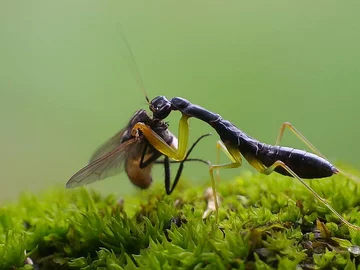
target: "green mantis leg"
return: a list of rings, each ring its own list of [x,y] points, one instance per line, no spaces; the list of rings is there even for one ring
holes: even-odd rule
[[[312,143],[299,131],[290,123],[288,122],[284,122],[281,126],[279,132],[275,145],[280,145],[280,143],[283,137],[285,129],[287,128],[292,132],[306,145],[317,155],[326,159],[325,157]]]
[[[178,149],[175,149],[170,146],[155,132],[148,126],[143,123],[139,122],[140,123],[135,124],[132,130],[132,135],[137,136],[139,129],[151,145],[161,153],[166,156],[176,161],[181,161],[185,159],[188,142],[189,134],[189,128],[188,121],[189,117],[183,114],[179,122],[178,139]]]
[[[357,231],[360,231],[360,227],[357,226],[352,224],[342,217],[332,206],[313,189],[302,179],[286,165],[281,161],[277,161],[275,162],[270,166],[266,168],[261,162],[254,158],[248,158],[249,163],[261,173],[268,175],[274,172],[275,168],[280,166],[284,169],[295,178],[302,184],[303,184],[308,191],[309,191],[324,205],[335,215],[345,224],[350,228]]]
[[[316,154],[321,157],[327,160],[328,160],[309,140],[289,122],[285,122],[281,125],[280,129],[275,145],[280,145],[280,143],[283,137],[285,129],[287,128],[293,133],[307,146]],[[360,178],[357,177],[342,170],[338,168],[337,168],[339,172],[340,173],[353,180],[357,182],[360,182]]]
[[[227,155],[230,160],[234,160],[233,159],[231,155],[224,144],[220,139],[216,144],[217,152],[217,164],[220,164],[220,154],[221,150]],[[220,181],[220,170],[216,170],[216,178],[219,183]]]
[[[211,179],[212,190],[214,195],[215,208],[216,212],[216,223],[218,220],[218,203],[216,194],[216,187],[214,175],[214,170],[217,170],[225,168],[236,168],[241,166],[242,162],[241,154],[237,148],[233,148],[229,146],[227,146],[221,142],[219,141],[217,144],[218,149],[222,149],[232,162],[227,164],[220,164],[210,165],[209,170],[210,175]]]

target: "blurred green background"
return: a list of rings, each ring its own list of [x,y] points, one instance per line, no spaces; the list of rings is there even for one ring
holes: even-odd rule
[[[95,148],[124,126],[137,108],[146,108],[145,100],[123,56],[128,53],[121,38],[121,25],[133,52],[150,97],[160,95],[184,97],[230,120],[247,133],[266,143],[274,143],[281,123],[289,120],[333,162],[340,160],[360,169],[359,145],[360,31],[359,1],[265,1],[261,2],[229,1],[84,1],[4,1],[0,2],[0,171],[0,201],[13,200],[22,190],[39,191],[54,185],[63,187],[70,176],[84,165]],[[135,191],[125,176],[121,175],[98,183],[92,187],[123,194]],[[203,141],[193,155],[214,161],[217,135]],[[194,181],[208,180],[208,171],[204,165],[188,164],[184,176]],[[212,131],[210,127],[192,118],[191,125],[191,142],[201,134]],[[283,145],[306,148],[292,135],[286,132]],[[176,132],[179,114],[175,113],[169,118],[171,131]],[[241,174],[246,168],[223,173],[225,179]],[[162,169],[155,170],[156,181],[163,181]]]

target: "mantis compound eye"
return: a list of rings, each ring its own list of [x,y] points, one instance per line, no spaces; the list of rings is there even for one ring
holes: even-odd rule
[[[171,102],[168,100],[163,96],[157,96],[159,97],[155,97],[150,103],[149,108],[153,113],[154,118],[157,119],[161,119],[161,120],[165,118],[170,114],[171,110]]]

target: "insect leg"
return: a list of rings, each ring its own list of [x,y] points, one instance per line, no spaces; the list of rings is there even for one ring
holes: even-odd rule
[[[188,121],[189,117],[183,114],[179,122],[179,130],[178,139],[179,145],[178,149],[175,149],[170,146],[155,132],[148,126],[141,122],[136,123],[132,130],[132,135],[136,137],[139,129],[152,146],[164,155],[174,160],[181,161],[185,159],[188,142],[189,132],[189,128]]]
[[[159,161],[155,161],[155,164],[160,164],[164,165],[165,173],[165,189],[167,194],[169,195],[172,193],[176,186],[178,181],[179,181],[181,174],[182,169],[183,171],[183,163],[186,162],[192,161],[201,162],[209,166],[210,165],[209,161],[206,161],[201,159],[195,158],[187,159],[187,158],[182,161],[178,161],[170,160],[169,159],[166,155],[164,159],[164,160]],[[168,169],[170,163],[181,163],[181,172],[180,170],[180,166],[179,168],[173,184],[171,188],[170,187],[170,169]],[[169,177],[167,177],[167,172],[169,172]]]
[[[147,150],[149,146],[148,143],[145,143],[144,149],[143,149],[141,158],[139,163],[139,167],[142,169],[146,167],[157,160],[161,155],[161,154],[155,151],[146,161],[144,161]]]
[[[283,137],[285,129],[287,128],[291,131],[306,145],[315,153],[320,156],[326,159],[324,156],[311,142],[289,122],[284,122],[281,126],[279,132],[275,145],[280,145],[280,143]]]
[[[165,189],[167,194],[169,195],[172,193],[176,186],[180,178],[182,171],[184,167],[184,163],[190,161],[199,161],[205,163],[206,165],[210,165],[211,164],[207,161],[200,159],[188,159],[188,158],[192,151],[199,141],[205,137],[212,135],[209,133],[201,136],[196,140],[190,148],[185,157],[184,160],[180,161],[171,161],[170,162],[169,157],[165,156],[164,160],[160,161],[155,161],[159,158],[160,154],[159,152],[155,153],[151,156],[145,161],[144,161],[147,150],[148,146],[149,147],[148,143],[146,143],[142,152],[142,154],[141,159],[139,164],[140,168],[144,168],[154,162],[157,164],[162,164],[164,165],[165,175]],[[170,189],[170,186],[171,183],[170,178],[170,163],[180,163],[175,179],[171,187]]]
[[[172,193],[176,186],[179,180],[184,167],[184,163],[191,160],[188,159],[188,158],[192,151],[199,141],[205,137],[212,135],[209,133],[201,136],[195,141],[188,151],[186,155],[184,160],[181,161],[176,175],[173,183],[171,187],[172,188],[166,189],[167,194],[169,195]],[[206,164],[210,166],[210,162],[206,162]],[[169,183],[168,187],[170,187],[170,180]],[[194,160],[199,161],[198,159],[194,159]],[[201,160],[199,160],[203,162],[205,161]],[[166,184],[165,182],[165,186],[167,186]],[[165,159],[167,158],[166,156]],[[166,178],[165,181],[166,183]]]
[[[192,161],[201,162],[207,165],[209,165],[209,161],[203,160],[204,159],[194,158],[188,158],[190,159],[186,159],[186,162]],[[181,161],[169,160],[169,163],[173,164],[174,163],[180,163],[184,161]],[[163,161],[155,161],[156,164],[163,164]]]
[[[209,171],[211,179],[212,189],[214,197],[215,206],[216,212],[216,222],[218,219],[218,205],[216,189],[215,180],[213,172],[215,170],[226,168],[236,168],[241,166],[242,162],[241,155],[238,149],[222,144],[225,147],[221,147],[221,148],[226,154],[232,162],[227,164],[220,164],[210,165]]]
[[[164,178],[165,186],[165,190],[167,195],[169,195],[171,194],[170,189],[170,185],[171,181],[170,179],[171,175],[170,170],[170,164],[169,157],[165,156],[163,162],[164,166],[165,180]]]
[[[217,154],[216,163],[219,164],[220,164],[220,150],[221,146],[219,142],[220,141],[217,141],[216,146]],[[217,182],[220,182],[220,170],[217,170],[216,173]]]
[[[200,159],[188,159],[188,157],[192,151],[193,149],[200,140],[205,137],[210,135],[212,134],[207,134],[203,135],[199,138],[197,140],[192,146],[189,150],[184,160],[180,161],[171,161],[170,162],[169,157],[165,156],[163,160],[159,161],[156,160],[162,155],[158,152],[154,153],[145,161],[144,161],[148,146],[147,142],[144,147],[139,165],[140,168],[142,169],[146,167],[152,163],[165,165],[164,166],[165,180],[165,188],[167,195],[171,194],[175,188],[178,182],[182,172],[184,166],[184,162],[191,161],[199,161],[209,165],[209,164],[210,163]],[[171,188],[170,187],[171,182],[170,163],[174,163],[172,162],[180,163],[174,182]]]
[[[261,162],[256,159],[253,158],[249,163],[262,173],[268,175],[274,172],[275,168],[279,166],[283,168],[284,169],[295,178],[302,184],[324,205],[335,215],[345,224],[350,228],[355,230],[360,231],[360,227],[357,226],[352,224],[345,219],[323,198],[313,189],[302,179],[285,164],[281,161],[279,161],[279,160],[275,162],[270,166],[266,168]]]
[[[280,145],[281,140],[283,137],[284,132],[287,127],[290,131],[291,131],[306,145],[316,154],[321,157],[327,160],[328,160],[309,140],[289,122],[285,122],[281,125],[280,129],[275,145]],[[337,168],[339,172],[340,173],[344,175],[357,182],[360,182],[360,178],[357,177],[344,171]]]
[[[229,159],[232,159],[232,157],[229,152],[228,152],[226,147],[222,141],[220,140],[218,140],[216,144],[217,152],[217,164],[221,163],[220,162],[220,150],[221,150],[227,155]],[[220,170],[218,170],[220,169],[216,170],[216,177],[218,182],[220,182]]]

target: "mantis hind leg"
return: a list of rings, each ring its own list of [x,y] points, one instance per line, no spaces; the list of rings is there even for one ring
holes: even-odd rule
[[[317,155],[327,160],[328,160],[309,140],[289,122],[284,122],[281,126],[279,132],[275,145],[280,145],[280,143],[282,139],[286,128],[296,135],[297,139],[298,138]],[[351,179],[357,182],[360,182],[360,178],[357,177],[342,170],[338,168],[337,168],[340,174],[342,174]]]
[[[251,159],[249,163],[253,166],[260,172],[267,175],[271,174],[275,169],[277,167],[281,167],[286,170],[286,171],[300,182],[309,191],[324,205],[335,215],[345,224],[350,228],[357,231],[360,231],[360,227],[357,226],[352,224],[345,219],[323,198],[313,189],[301,178],[284,163],[283,162],[279,160],[275,162],[270,166],[269,167],[265,167],[261,162],[256,159]]]

